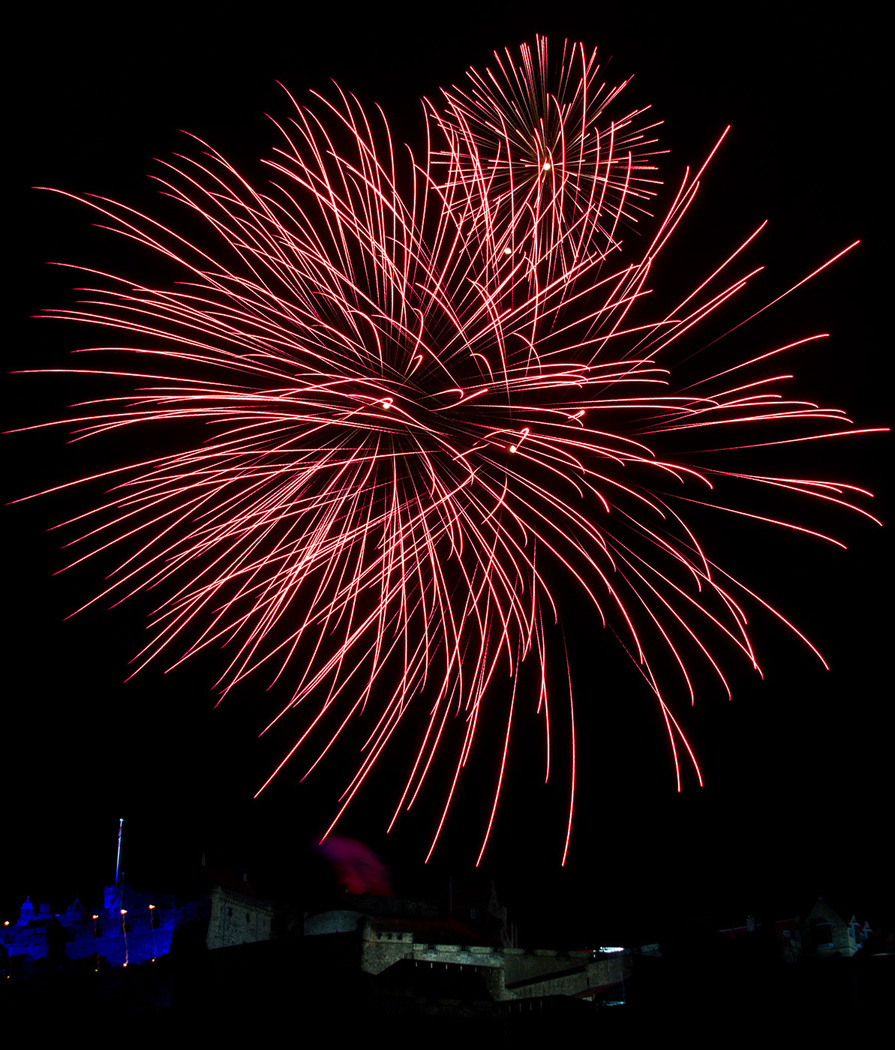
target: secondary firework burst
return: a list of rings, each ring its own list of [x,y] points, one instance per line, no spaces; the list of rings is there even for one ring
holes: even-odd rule
[[[159,288],[88,270],[97,287],[78,308],[55,314],[115,333],[111,350],[131,363],[72,372],[114,374],[131,388],[64,421],[82,436],[114,435],[161,423],[174,435],[156,455],[92,478],[112,486],[103,503],[74,519],[85,560],[102,551],[120,561],[108,584],[92,601],[120,600],[149,590],[161,596],[135,670],[160,658],[173,666],[212,646],[229,651],[218,685],[224,694],[251,674],[284,685],[288,699],[273,722],[302,725],[278,770],[301,749],[311,770],[358,717],[368,726],[359,763],[342,796],[337,820],[403,725],[412,719],[420,732],[393,815],[412,805],[445,752],[452,765],[433,848],[489,703],[499,696],[507,711],[484,845],[495,817],[522,665],[538,668],[533,701],[548,723],[550,626],[564,616],[554,580],[565,576],[629,651],[657,700],[675,756],[689,750],[653,665],[670,657],[689,701],[693,663],[708,665],[726,686],[717,638],[757,667],[744,609],[751,602],[783,617],[715,563],[690,522],[694,505],[747,512],[712,499],[717,480],[768,487],[851,507],[866,494],[848,485],[718,468],[719,435],[734,430],[738,447],[857,433],[841,412],[783,396],[773,362],[790,346],[764,347],[745,361],[677,387],[669,367],[696,325],[744,288],[751,274],[733,275],[743,244],[667,314],[650,318],[644,304],[651,269],[694,200],[705,168],[685,174],[649,237],[624,246],[618,229],[656,189],[640,177],[652,148],[632,111],[616,122],[600,123],[614,94],[595,87],[595,60],[576,45],[552,74],[540,40],[516,72],[496,59],[505,79],[472,73],[473,93],[446,92],[444,108],[427,107],[427,150],[418,154],[393,142],[386,119],[345,94],[296,110],[270,163],[271,185],[258,191],[213,148],[197,141],[191,155],[168,164],[160,182],[203,232],[186,235],[111,200],[85,196],[105,225],[164,257],[181,279]],[[673,439],[684,434],[690,452],[669,454]],[[567,848],[574,802],[574,773],[565,836]]]
[[[467,71],[468,85],[444,90],[442,104],[431,110],[446,144],[436,155],[445,184],[462,183],[467,198],[480,207],[486,199],[491,235],[508,252],[524,251],[533,273],[542,272],[549,278],[565,275],[582,257],[604,257],[620,247],[622,230],[649,216],[648,206],[659,185],[656,162],[659,151],[654,133],[658,125],[645,122],[646,108],[625,109],[620,105],[627,80],[613,87],[601,79],[596,50],[588,53],[583,44],[564,44],[559,61],[549,59],[547,39],[538,37],[534,49],[523,43],[516,59],[510,50],[495,54],[493,68]]]

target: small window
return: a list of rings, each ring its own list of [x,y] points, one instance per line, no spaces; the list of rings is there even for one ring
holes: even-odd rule
[[[828,922],[816,922],[812,923],[814,935],[814,942],[816,947],[825,947],[833,944],[833,937],[832,924]]]

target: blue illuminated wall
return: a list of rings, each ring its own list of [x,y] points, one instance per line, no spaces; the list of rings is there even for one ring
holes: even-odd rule
[[[51,955],[51,945],[62,943],[67,960],[91,959],[113,966],[144,963],[169,953],[173,934],[177,927],[207,911],[206,902],[191,902],[178,908],[174,906],[172,897],[142,894],[126,886],[110,886],[105,888],[103,909],[91,912],[75,901],[65,913],[53,915],[45,903],[35,909],[29,898],[23,903],[17,924],[0,928],[0,941],[10,957],[21,956],[26,969],[32,968],[36,962]]]

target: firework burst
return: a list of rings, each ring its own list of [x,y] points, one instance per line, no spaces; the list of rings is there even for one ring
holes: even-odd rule
[[[655,127],[642,123],[646,109],[623,110],[618,100],[628,82],[613,87],[601,80],[596,50],[588,54],[582,44],[565,45],[559,62],[549,62],[547,39],[538,37],[534,49],[522,44],[517,64],[508,48],[503,56],[496,52],[494,68],[468,71],[469,86],[444,90],[442,106],[433,109],[434,119],[448,145],[437,157],[446,184],[463,183],[464,198],[479,206],[486,200],[490,234],[508,253],[525,252],[532,273],[543,272],[548,279],[566,275],[583,258],[594,255],[603,258],[620,247],[620,228],[649,216],[646,207],[658,188]]]
[[[93,478],[112,485],[103,504],[74,519],[85,559],[106,550],[119,565],[96,602],[150,591],[161,596],[135,670],[158,658],[174,665],[212,646],[229,654],[218,684],[224,694],[252,673],[287,684],[289,698],[276,718],[299,716],[303,728],[281,764],[308,748],[312,769],[357,716],[368,720],[361,760],[342,797],[337,820],[405,721],[413,719],[420,732],[393,815],[412,805],[442,752],[451,754],[452,771],[433,848],[491,695],[511,694],[485,848],[499,797],[520,668],[529,659],[539,669],[536,703],[548,722],[548,627],[563,615],[552,583],[561,573],[620,638],[657,698],[674,753],[689,751],[653,666],[670,657],[691,700],[693,664],[704,663],[727,685],[713,640],[721,636],[757,668],[744,607],[764,601],[713,562],[690,522],[694,505],[761,517],[713,496],[717,482],[767,487],[851,507],[866,494],[848,485],[718,468],[718,450],[857,433],[842,412],[786,397],[773,364],[790,346],[764,347],[740,364],[677,386],[669,367],[693,328],[745,287],[751,273],[734,275],[742,245],[667,314],[650,318],[644,302],[651,270],[696,196],[704,169],[686,173],[649,238],[623,247],[618,229],[654,192],[651,146],[633,113],[602,123],[618,92],[597,86],[594,55],[569,47],[554,74],[541,40],[517,68],[497,57],[498,73],[472,74],[471,92],[446,91],[444,110],[427,109],[428,150],[418,154],[393,142],[386,120],[345,95],[294,111],[262,193],[205,143],[167,166],[160,182],[202,232],[188,236],[108,199],[84,197],[110,228],[159,254],[179,272],[179,282],[152,288],[112,274],[91,274],[96,287],[78,308],[55,313],[115,333],[115,343],[88,349],[125,355],[128,365],[106,369],[131,387],[66,421],[82,436],[122,435],[150,424],[168,426],[182,446]],[[669,452],[684,435],[688,452]]]

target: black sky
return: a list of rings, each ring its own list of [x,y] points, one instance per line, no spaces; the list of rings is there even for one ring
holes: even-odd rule
[[[44,265],[52,259],[122,269],[113,237],[93,229],[87,208],[26,187],[37,185],[104,194],[152,212],[154,159],[184,148],[184,128],[252,169],[277,138],[264,113],[284,115],[290,106],[277,80],[300,99],[335,82],[388,112],[400,138],[416,135],[420,98],[462,77],[467,66],[542,33],[599,47],[610,81],[635,75],[627,94],[662,118],[668,185],[705,154],[728,122],[734,126],[671,267],[698,279],[721,253],[768,217],[768,232],[751,258],[768,266],[755,302],[772,298],[858,236],[861,248],[761,322],[760,333],[833,332],[828,347],[794,361],[802,391],[850,411],[862,426],[889,423],[890,345],[884,322],[887,176],[878,170],[884,141],[877,35],[866,4],[849,4],[836,20],[817,21],[813,5],[741,9],[736,19],[714,7],[580,4],[452,4],[432,11],[386,3],[358,14],[345,4],[315,15],[261,3],[241,9],[239,19],[177,9],[145,19],[35,15],[22,43],[29,71],[15,87],[18,243],[9,369],[59,367],[86,333],[29,316],[70,302],[74,274]],[[579,708],[579,795],[570,863],[560,873],[564,792],[539,788],[540,740],[520,740],[493,842],[481,867],[532,932],[556,924],[566,939],[585,942],[639,922],[645,937],[666,918],[703,911],[731,921],[757,910],[795,910],[819,892],[870,917],[893,919],[881,858],[890,823],[891,694],[887,674],[891,630],[887,533],[866,522],[807,509],[848,544],[849,552],[756,530],[717,538],[752,585],[794,617],[830,660],[830,673],[769,621],[757,628],[767,681],[736,672],[733,704],[713,692],[685,715],[707,784],[675,793],[670,755],[658,715],[637,676],[585,622],[571,627]],[[95,608],[63,622],[101,583],[88,569],[60,578],[62,536],[46,529],[79,510],[76,494],[10,507],[9,691],[4,709],[4,861],[0,897],[4,918],[29,893],[58,907],[94,892],[110,871],[118,816],[129,818],[129,878],[165,886],[196,867],[203,849],[219,860],[248,864],[282,895],[302,882],[306,842],[328,816],[339,769],[301,786],[289,771],[258,803],[250,797],[286,740],[255,741],[265,699],[246,694],[212,712],[213,660],[165,677],[161,666],[122,686],[149,607]],[[387,784],[375,785],[346,818],[341,831],[373,844],[392,867],[397,888],[413,892],[469,875],[487,814],[497,749],[471,779],[428,872],[421,867],[434,810],[383,835]],[[12,499],[80,475],[92,453],[57,434],[7,437]],[[823,473],[873,488],[884,520],[889,438],[876,436],[817,450]],[[90,392],[47,377],[17,376],[8,382],[12,417],[20,425],[45,421]]]

